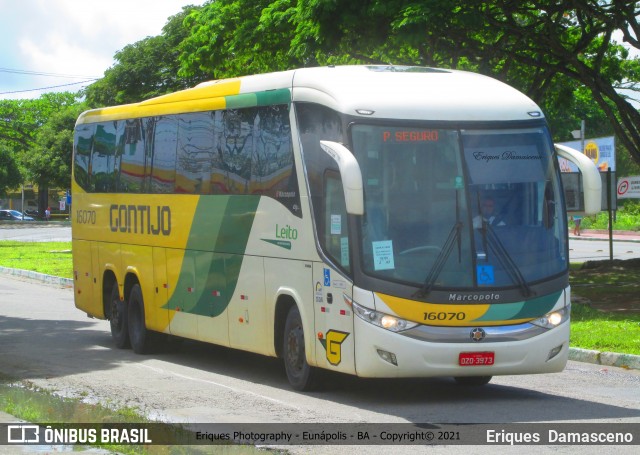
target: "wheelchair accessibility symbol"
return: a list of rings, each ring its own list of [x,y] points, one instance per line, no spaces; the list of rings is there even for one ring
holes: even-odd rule
[[[485,265],[477,266],[477,279],[478,285],[487,285],[494,284],[495,282],[494,274],[494,270],[493,266]]]

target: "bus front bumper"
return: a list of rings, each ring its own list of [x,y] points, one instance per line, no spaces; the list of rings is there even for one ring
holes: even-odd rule
[[[402,377],[489,376],[546,373],[563,371],[567,361],[569,348],[569,332],[570,328],[568,320],[555,328],[543,331],[529,338],[509,341],[449,342],[439,342],[429,341],[386,330],[354,317],[356,375],[363,377],[381,377],[385,378]],[[461,366],[461,357],[467,358],[476,356],[491,359],[492,365],[473,365]],[[464,328],[470,333],[474,328]]]

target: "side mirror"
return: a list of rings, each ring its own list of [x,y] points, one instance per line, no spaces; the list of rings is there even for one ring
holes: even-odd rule
[[[344,191],[346,210],[348,214],[359,215],[364,215],[364,199],[362,175],[358,162],[350,151],[341,144],[329,141],[320,141],[320,146],[338,165],[342,180]]]
[[[582,182],[584,198],[584,214],[589,215],[595,214],[601,212],[601,201],[602,181],[598,170],[595,164],[588,157],[576,150],[559,144],[555,144],[555,148],[559,156],[566,159],[577,166],[582,176]]]

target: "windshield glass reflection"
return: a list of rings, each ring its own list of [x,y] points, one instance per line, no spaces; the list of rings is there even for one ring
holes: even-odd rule
[[[566,266],[564,236],[565,222],[562,215],[557,173],[552,161],[546,134],[543,129],[523,130],[471,131],[355,125],[351,129],[354,152],[360,164],[365,188],[365,212],[360,235],[364,273],[384,279],[416,285],[426,292],[433,288],[520,287],[526,295],[529,283],[563,272]]]

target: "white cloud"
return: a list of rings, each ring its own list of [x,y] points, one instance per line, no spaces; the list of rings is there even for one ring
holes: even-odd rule
[[[159,35],[169,17],[178,13],[187,5],[202,5],[204,0],[0,0],[0,68],[71,75],[101,76],[113,63],[114,54],[126,46],[149,36]],[[13,93],[6,92],[34,89],[75,82],[79,79],[60,78],[12,74],[0,71],[0,98],[19,98],[40,96],[40,91]],[[77,90],[81,86],[70,86],[68,90]]]

